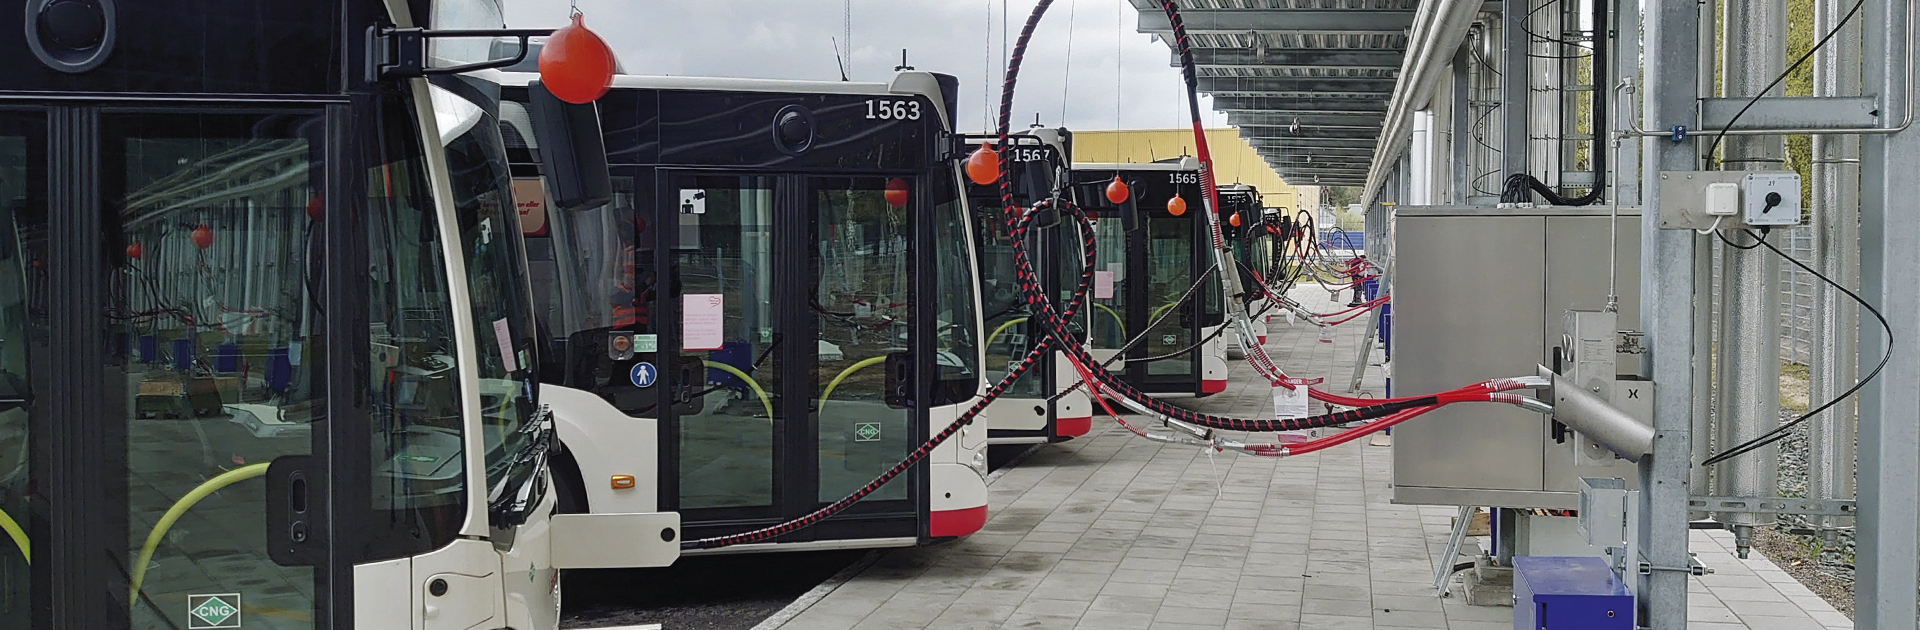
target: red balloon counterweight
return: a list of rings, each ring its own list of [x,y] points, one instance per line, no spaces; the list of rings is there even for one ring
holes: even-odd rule
[[[968,156],[966,164],[966,171],[969,178],[976,184],[983,186],[991,185],[999,179],[1000,159],[996,151],[987,143],[983,142],[980,147]]]
[[[568,103],[583,104],[591,102],[608,92],[614,72],[614,54],[604,40],[584,26],[582,13],[575,12],[570,25],[556,30],[549,36],[539,54],[538,65],[542,85],[555,96]]]
[[[1130,195],[1130,190],[1117,174],[1107,187],[1105,192],[1106,196],[1111,203],[1118,204],[1125,202]]]

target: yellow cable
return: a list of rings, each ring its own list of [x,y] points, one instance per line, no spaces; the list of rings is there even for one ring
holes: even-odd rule
[[[1124,339],[1127,337],[1125,327],[1124,318],[1119,315],[1114,309],[1104,304],[1094,303],[1095,306],[1106,311],[1113,317],[1120,333],[1119,338]]]
[[[232,484],[265,475],[269,463],[258,463],[241,467],[221,474],[201,484],[177,501],[157,522],[147,538],[133,567],[129,606],[137,603],[146,570],[161,539],[176,521],[205,497]]]
[[[1170,303],[1157,308],[1152,312],[1148,318],[1148,323],[1157,320],[1162,313],[1167,309],[1178,304],[1176,303]]]
[[[824,409],[824,405],[836,387],[853,373],[866,367],[885,361],[887,357],[883,355],[864,359],[841,371],[827,386],[820,397],[820,406]]]
[[[0,530],[4,530],[11,538],[21,552],[25,560],[30,564],[31,560],[30,543],[27,535],[14,519],[3,510],[0,510]]]
[[[733,366],[723,363],[718,363],[702,359],[703,364],[707,367],[721,370],[729,373],[739,378],[748,384],[751,389],[755,392],[762,403],[769,420],[774,419],[774,413],[769,396],[753,378]]]

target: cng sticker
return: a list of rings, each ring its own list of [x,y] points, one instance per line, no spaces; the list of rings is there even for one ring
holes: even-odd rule
[[[879,441],[881,432],[880,423],[874,422],[869,422],[865,423],[857,423],[855,429],[855,442],[870,442]]]
[[[236,593],[220,594],[188,595],[188,622],[188,630],[241,628],[241,596]]]

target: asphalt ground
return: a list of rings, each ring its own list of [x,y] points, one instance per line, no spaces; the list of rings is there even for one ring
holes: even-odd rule
[[[667,630],[748,630],[868,553],[865,549],[833,551],[687,557],[663,569],[571,570],[563,574],[562,628],[590,628],[657,623]]]

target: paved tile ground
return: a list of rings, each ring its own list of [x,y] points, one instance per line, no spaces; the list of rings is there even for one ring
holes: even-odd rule
[[[1458,630],[1502,630],[1512,627],[1510,607],[1468,607],[1456,598],[1438,599],[1430,586],[1436,558],[1443,553],[1455,508],[1390,504],[1391,449],[1361,440],[1312,455],[1279,460],[1222,454],[1146,441],[1108,423],[1083,438],[1042,448],[1018,467],[1004,472],[990,487],[991,518],[982,531],[951,544],[891,551],[780,627],[792,630],[1017,628],[1180,629],[1295,629],[1448,628]],[[1729,538],[1696,531],[1693,546],[1717,573],[1695,582],[1693,627],[1707,630],[1852,628],[1846,619],[1763,558],[1734,561]],[[1273,321],[1267,351],[1294,376],[1326,377],[1337,391],[1347,384],[1363,330],[1361,323],[1340,327],[1331,342],[1321,342],[1318,330]],[[1264,418],[1272,413],[1269,390],[1238,360],[1234,381],[1222,395],[1181,403],[1198,410]],[[1318,308],[1331,308],[1322,290],[1296,291]],[[1380,368],[1371,367],[1363,391],[1379,396]]]

